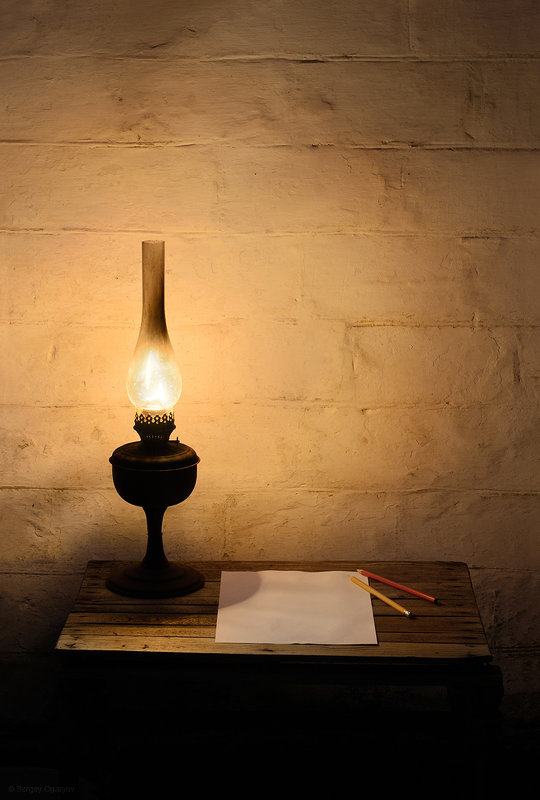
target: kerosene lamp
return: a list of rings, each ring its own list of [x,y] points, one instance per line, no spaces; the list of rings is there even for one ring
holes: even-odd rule
[[[204,586],[204,577],[194,567],[178,562],[169,562],[163,548],[162,523],[166,509],[185,500],[192,492],[196,483],[199,458],[191,447],[177,440],[169,440],[175,427],[174,408],[182,391],[182,378],[175,359],[166,324],[164,294],[164,273],[165,249],[163,241],[142,241],[142,316],[139,335],[127,377],[127,393],[136,410],[134,428],[141,440],[128,443],[116,448],[111,457],[113,483],[119,495],[128,503],[142,507],[146,516],[147,530],[146,554],[140,563],[119,563],[112,569],[106,584],[112,592],[135,597],[171,597],[189,594]]]

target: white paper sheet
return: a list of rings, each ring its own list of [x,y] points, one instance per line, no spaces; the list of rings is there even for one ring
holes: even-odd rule
[[[334,571],[316,572],[265,570],[257,572],[222,571],[215,641],[219,642],[254,643],[376,644],[377,640],[370,595],[350,581],[350,572]],[[354,573],[357,578],[367,581],[362,575]]]

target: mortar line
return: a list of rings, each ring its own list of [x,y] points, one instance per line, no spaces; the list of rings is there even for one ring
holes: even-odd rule
[[[252,64],[272,62],[278,63],[319,64],[346,63],[418,63],[423,64],[440,63],[459,64],[475,62],[490,63],[534,62],[540,60],[540,54],[533,52],[529,53],[469,54],[454,54],[440,55],[408,51],[393,54],[329,53],[291,53],[275,54],[269,53],[249,54],[245,53],[202,56],[184,56],[177,53],[169,54],[162,53],[158,56],[132,53],[107,53],[97,51],[81,53],[14,53],[0,56],[0,62],[18,61],[87,60],[122,62],[146,62],[158,65],[163,63],[186,65],[195,64]]]
[[[540,496],[540,490],[527,490],[497,489],[481,487],[467,488],[447,486],[436,487],[398,488],[379,488],[365,489],[355,486],[341,486],[319,487],[296,485],[280,485],[280,491],[284,493],[294,493],[366,496],[379,495],[386,497],[396,496],[426,495],[433,494],[476,495],[481,494],[496,497],[529,497],[534,498]],[[112,484],[107,486],[44,486],[22,485],[0,485],[0,491],[13,491],[73,493],[81,494],[110,493],[116,496],[116,490]],[[247,487],[243,485],[236,487],[227,487],[223,489],[204,489],[205,494],[222,498],[227,494],[246,495],[275,493],[275,489],[269,490],[266,485]]]
[[[245,142],[240,139],[225,142],[218,140],[189,141],[161,140],[128,140],[124,141],[92,139],[84,140],[0,139],[0,146],[11,147],[58,148],[123,149],[129,150],[176,149],[193,148],[212,149],[217,147],[221,150],[288,150],[293,151],[334,150],[338,152],[360,151],[373,152],[479,152],[540,152],[540,144],[529,144],[516,142],[475,144],[454,142],[435,143],[411,141],[393,141],[374,143],[358,143],[354,144],[327,142],[300,142],[292,144],[288,142],[278,142],[254,144]]]
[[[187,322],[181,325],[169,326],[171,331],[180,331],[186,328],[194,329],[209,326],[218,327],[229,324],[257,322],[261,317],[282,323],[285,325],[301,323],[312,325],[316,323],[335,322],[343,324],[347,329],[376,328],[423,329],[469,329],[473,331],[509,330],[535,329],[540,327],[540,321],[497,321],[470,319],[443,321],[429,321],[393,320],[350,320],[344,317],[315,315],[306,314],[284,319],[278,319],[270,312],[262,315],[259,311],[257,315],[239,317],[235,316],[223,317],[219,320]],[[123,330],[138,331],[138,323],[94,322],[92,324],[75,319],[56,319],[54,331],[69,326],[69,330]],[[24,320],[0,317],[0,326],[40,327],[51,327],[51,319]]]
[[[481,239],[490,240],[535,240],[540,238],[540,229],[517,233],[510,231],[493,230],[480,232],[452,230],[448,231],[374,229],[366,228],[338,228],[270,231],[266,229],[238,230],[221,230],[217,229],[199,230],[158,229],[152,228],[112,229],[84,227],[7,227],[0,227],[0,233],[11,235],[38,234],[46,236],[75,235],[87,234],[104,236],[119,235],[166,235],[178,238],[234,238],[251,237],[255,238],[318,237],[344,236],[361,237],[422,238],[472,240]]]

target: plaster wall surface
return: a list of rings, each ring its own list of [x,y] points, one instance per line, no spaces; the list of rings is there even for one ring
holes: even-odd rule
[[[176,413],[179,434],[201,457],[198,485],[188,502],[167,511],[164,530],[168,555],[188,559],[384,559],[461,560],[470,565],[486,632],[505,677],[508,707],[525,714],[538,710],[540,650],[539,575],[540,484],[539,479],[540,296],[538,223],[540,203],[540,5],[534,0],[336,0],[242,0],[65,2],[3,2],[0,51],[2,192],[0,198],[0,398],[2,650],[29,653],[50,649],[70,608],[88,559],[142,558],[146,534],[140,510],[123,503],[112,486],[108,458],[114,448],[134,437],[124,378],[138,332],[141,299],[140,256],[142,239],[165,239],[167,322],[185,385]]]

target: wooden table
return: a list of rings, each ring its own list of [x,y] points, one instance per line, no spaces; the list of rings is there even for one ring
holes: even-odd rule
[[[193,565],[207,577],[205,587],[186,597],[158,600],[129,598],[111,593],[104,585],[112,562],[89,562],[77,599],[58,638],[55,651],[67,670],[66,688],[72,686],[68,706],[76,722],[83,719],[84,742],[68,727],[74,758],[86,757],[86,763],[115,768],[136,751],[140,762],[147,763],[152,746],[158,761],[174,764],[179,753],[192,764],[198,759],[202,771],[220,755],[227,771],[229,762],[244,765],[266,759],[257,769],[269,772],[268,754],[280,752],[280,762],[292,768],[283,777],[291,787],[291,774],[298,775],[298,789],[305,791],[307,773],[319,789],[322,772],[312,773],[314,761],[333,766],[327,780],[332,784],[340,758],[346,771],[360,757],[381,761],[378,773],[362,770],[364,788],[368,774],[385,774],[389,757],[395,770],[401,756],[401,774],[414,767],[415,787],[425,775],[427,791],[430,787],[426,764],[453,777],[459,790],[457,762],[474,753],[474,765],[482,762],[476,742],[480,737],[486,754],[492,754],[490,721],[502,695],[501,675],[494,667],[465,563],[421,562],[363,562],[362,567],[439,598],[434,604],[379,585],[380,589],[415,613],[412,619],[406,618],[376,598],[371,598],[379,644],[350,646],[218,643],[214,641],[221,570],[299,569],[304,570],[356,570],[356,562],[200,562]],[[459,720],[454,731],[445,716],[438,733],[410,708],[397,723],[388,719],[378,700],[356,702],[355,692],[372,692],[374,687],[383,687],[382,692],[441,689],[450,699],[448,718]],[[424,772],[419,772],[415,754],[420,747]],[[473,734],[472,722],[480,718],[483,731]],[[418,719],[420,732],[413,733],[413,719]],[[461,747],[459,755],[450,757],[451,749]],[[171,745],[171,730],[177,730],[177,739]],[[144,730],[144,744],[134,744]]]
[[[254,644],[218,643],[214,641],[221,570],[293,569],[308,570],[355,570],[357,562],[201,562],[194,565],[205,575],[206,583],[202,589],[185,597],[165,599],[136,599],[113,594],[105,586],[105,580],[112,566],[111,562],[91,561],[88,565],[77,600],[59,636],[56,649],[66,653],[120,654],[141,655],[159,654],[182,658],[186,665],[195,658],[212,668],[223,667],[227,664],[260,666],[279,663],[282,668],[308,668],[313,671],[350,670],[352,680],[387,681],[420,685],[442,682],[454,691],[469,691],[470,700],[498,703],[502,692],[499,672],[491,664],[491,655],[478,610],[467,564],[445,562],[364,562],[363,568],[437,597],[437,603],[431,603],[385,585],[371,584],[409,609],[415,617],[406,618],[374,596],[372,600],[378,645]]]

